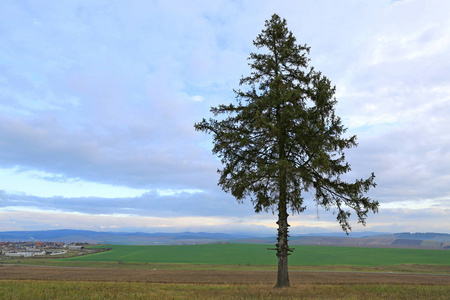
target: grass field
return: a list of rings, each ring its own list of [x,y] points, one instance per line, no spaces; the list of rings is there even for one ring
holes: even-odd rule
[[[0,269],[0,299],[7,299],[450,299],[450,275],[442,275],[339,272],[290,272],[292,288],[279,290],[272,288],[276,280],[276,271],[203,271],[135,269],[118,269],[50,267],[17,265],[2,265]]]
[[[267,250],[272,245],[244,244],[209,244],[205,245],[175,246],[99,246],[112,247],[111,251],[60,259],[48,258],[24,259],[3,261],[0,265],[0,299],[384,299],[450,299],[450,252],[443,250],[369,248],[318,246],[296,246],[296,250],[290,258],[290,274],[292,287],[288,289],[272,289],[276,279],[276,259],[274,251]],[[42,266],[29,266],[33,264]]]
[[[272,245],[248,244],[206,244],[204,245],[167,246],[134,246],[116,245],[110,246],[113,250],[96,254],[63,259],[67,261],[80,262],[120,262],[143,263],[172,264],[199,264],[222,265],[276,265],[277,262],[274,251],[267,250]],[[450,251],[440,250],[410,249],[373,248],[318,246],[296,246],[296,249],[289,258],[289,265],[294,266],[330,266],[343,265],[369,267],[409,264],[421,264],[450,266]]]
[[[377,285],[300,285],[287,289],[274,289],[265,285],[214,285],[210,284],[204,285],[182,284],[155,284],[112,282],[78,282],[56,281],[26,281],[0,281],[0,299],[43,299],[450,299],[450,288],[443,286],[433,286]]]

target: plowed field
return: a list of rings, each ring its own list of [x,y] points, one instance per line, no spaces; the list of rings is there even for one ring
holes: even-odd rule
[[[72,267],[53,267],[10,265],[2,265],[0,269],[0,280],[40,280],[63,281],[104,281],[127,282],[167,283],[190,284],[250,284],[273,285],[276,280],[276,271],[210,271],[164,270],[120,269],[82,268]],[[307,272],[291,271],[290,276],[291,285],[300,284],[392,284],[435,285],[450,285],[450,275],[409,274],[385,273],[328,272]]]

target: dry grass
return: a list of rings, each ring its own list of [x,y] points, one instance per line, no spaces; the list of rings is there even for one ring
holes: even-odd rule
[[[367,285],[311,284],[299,284],[287,289],[274,289],[267,285],[255,284],[248,285],[214,284],[178,284],[122,282],[85,282],[63,281],[0,281],[0,298],[5,299],[450,299],[450,286],[375,284]]]
[[[401,274],[345,272],[324,272],[294,271],[290,273],[292,287],[287,289],[273,289],[276,278],[276,271],[177,270],[128,269],[69,267],[56,267],[13,265],[2,265],[0,269],[0,299],[450,299],[450,275]]]
[[[272,285],[276,278],[276,271],[225,271],[203,270],[199,271],[185,270],[160,270],[138,269],[110,269],[54,267],[10,265],[0,266],[0,280],[14,279],[19,280],[47,280],[80,281],[104,281],[127,282],[169,283],[186,284],[255,284]],[[450,275],[381,273],[339,272],[326,272],[290,271],[291,284],[406,284],[450,285]]]

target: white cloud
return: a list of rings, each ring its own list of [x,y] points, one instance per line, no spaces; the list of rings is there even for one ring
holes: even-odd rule
[[[203,191],[199,189],[183,189],[179,190],[165,189],[166,190],[157,189],[156,191],[159,196],[176,196],[184,194],[188,194],[191,195],[196,194],[204,192]]]
[[[193,101],[200,102],[204,100],[204,98],[202,96],[198,95],[194,96],[191,97],[191,98]]]

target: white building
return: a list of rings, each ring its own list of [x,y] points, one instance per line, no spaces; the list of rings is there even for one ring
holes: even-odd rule
[[[26,251],[22,251],[20,252],[9,252],[5,253],[5,256],[14,257],[31,257],[37,255],[45,255],[45,251],[35,252]]]

